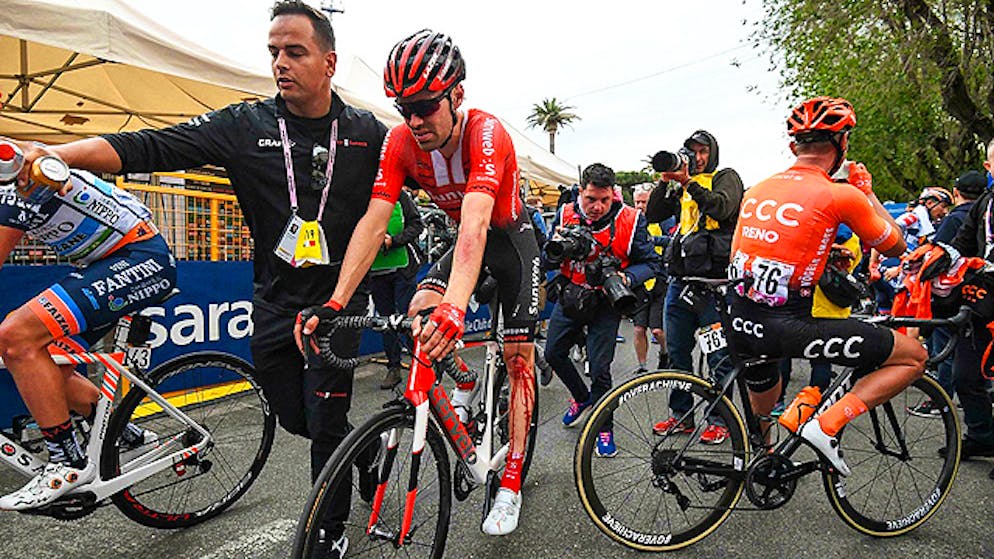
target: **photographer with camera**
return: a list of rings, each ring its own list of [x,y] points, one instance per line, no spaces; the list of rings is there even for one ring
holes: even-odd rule
[[[560,275],[554,280],[561,287],[549,323],[545,357],[571,394],[570,404],[562,419],[564,427],[575,425],[582,413],[611,388],[611,368],[621,316],[635,309],[636,298],[631,289],[660,273],[661,261],[648,238],[645,219],[637,210],[614,198],[615,173],[611,169],[596,162],[584,169],[577,200],[563,205],[559,214],[559,227],[544,248],[546,262],[559,266]],[[570,348],[583,327],[587,328],[586,347],[592,382],[588,388],[568,355]],[[616,451],[609,422],[598,438],[597,451],[598,456],[613,456]]]
[[[649,222],[660,222],[671,216],[678,216],[678,228],[664,254],[670,281],[664,306],[664,327],[671,368],[692,372],[692,352],[697,328],[720,322],[714,304],[708,294],[692,292],[680,278],[685,276],[726,277],[732,239],[744,190],[742,181],[736,171],[726,168],[716,172],[718,165],[718,145],[712,134],[699,129],[691,135],[677,153],[661,151],[652,158],[653,169],[662,173],[661,181],[672,183],[667,187],[660,186],[651,193],[646,210],[646,217]],[[683,417],[693,404],[690,393],[676,391],[670,399],[673,416],[654,425],[655,432],[692,432],[693,417],[686,417],[682,425],[677,426],[677,417]],[[721,349],[708,354],[708,363],[715,377],[722,379],[731,368],[726,349]],[[728,437],[728,431],[718,418],[711,418],[712,422],[700,437],[703,443],[720,444]]]

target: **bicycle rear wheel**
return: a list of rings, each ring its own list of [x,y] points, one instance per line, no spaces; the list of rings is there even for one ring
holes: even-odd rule
[[[410,408],[393,407],[377,414],[346,437],[326,464],[315,483],[298,524],[291,557],[295,559],[319,557],[319,533],[346,491],[352,504],[347,519],[343,519],[343,534],[349,541],[347,557],[425,557],[436,559],[443,557],[450,518],[452,493],[450,468],[444,441],[433,421],[428,424],[426,444],[420,456],[417,498],[408,538],[400,546],[398,541],[409,485],[414,416]],[[386,486],[378,519],[372,529],[368,530],[375,498],[377,472],[386,472]],[[337,539],[339,534],[335,533],[329,536]]]
[[[175,358],[157,367],[147,374],[149,385],[211,434],[211,445],[185,460],[181,460],[113,496],[112,501],[128,518],[147,526],[161,528],[180,528],[200,523],[221,513],[242,496],[257,478],[266,461],[274,439],[275,419],[261,390],[253,378],[253,369],[247,362],[232,355],[218,352],[198,352]],[[141,465],[142,455],[151,450],[174,447],[178,450],[195,443],[199,438],[198,433],[147,398],[143,390],[132,386],[111,417],[102,450],[100,470],[103,479],[109,479]],[[144,441],[136,442],[131,434],[125,435],[130,422],[145,430]]]
[[[742,494],[749,451],[746,429],[738,412],[727,397],[722,396],[713,411],[729,429],[729,439],[717,445],[704,444],[699,439],[689,440],[686,432],[677,426],[659,435],[654,434],[654,425],[670,413],[670,399],[675,389],[687,390],[692,400],[691,411],[676,418],[683,420],[696,419],[695,427],[705,421],[704,410],[717,397],[713,387],[703,379],[678,371],[657,371],[636,377],[613,389],[596,404],[580,436],[574,456],[574,472],[579,498],[586,512],[601,531],[624,546],[643,551],[670,551],[693,544],[713,532],[728,516]],[[610,458],[594,457],[594,448],[601,429],[612,415],[617,454]]]
[[[958,470],[960,446],[960,431],[955,408],[943,389],[930,377],[924,376],[886,403],[876,407],[847,424],[839,436],[839,442],[852,473],[847,478],[826,470],[823,474],[824,486],[833,507],[845,523],[859,531],[872,536],[889,537],[903,534],[920,526],[934,514],[948,494]],[[920,417],[908,412],[926,400],[930,400],[940,414],[932,417]],[[949,450],[944,457],[936,452],[941,446]]]

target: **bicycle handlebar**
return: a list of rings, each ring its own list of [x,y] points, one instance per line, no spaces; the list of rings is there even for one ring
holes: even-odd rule
[[[310,352],[310,343],[312,339],[317,346],[319,356],[330,366],[342,369],[353,369],[358,365],[359,359],[355,357],[349,358],[343,358],[334,353],[331,342],[335,332],[342,329],[353,330],[369,329],[378,332],[394,331],[398,333],[410,330],[415,318],[397,314],[385,317],[379,316],[339,316],[332,319],[330,328],[320,334],[316,332],[304,336],[304,343],[305,351]]]
[[[954,317],[943,319],[920,319],[909,317],[882,316],[869,318],[865,321],[890,327],[949,327],[955,330],[957,335],[952,335],[949,340],[940,352],[927,360],[927,366],[932,366],[945,360],[952,352],[961,334],[971,326],[970,316],[974,314],[970,307],[963,305]]]

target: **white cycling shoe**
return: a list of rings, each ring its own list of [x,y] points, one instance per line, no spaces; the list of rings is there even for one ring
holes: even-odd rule
[[[82,469],[77,469],[61,463],[50,463],[45,466],[44,470],[19,490],[0,498],[0,510],[17,511],[28,510],[50,504],[72,490],[87,484],[96,479],[96,465],[91,461]]]
[[[819,451],[835,468],[842,476],[850,476],[851,470],[843,459],[837,438],[827,435],[822,429],[818,420],[814,419],[805,424],[801,430],[800,436],[807,441]]]
[[[507,535],[517,528],[522,500],[521,495],[508,489],[500,488],[494,500],[493,507],[482,525],[483,532],[489,535]]]

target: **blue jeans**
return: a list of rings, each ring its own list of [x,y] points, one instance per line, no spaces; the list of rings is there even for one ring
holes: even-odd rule
[[[953,355],[950,355],[936,366],[937,371],[937,381],[952,400],[955,392],[953,373]],[[933,332],[929,339],[929,351],[930,357],[934,357],[946,346],[950,339],[950,334],[948,328],[937,328]]]
[[[810,373],[809,386],[817,386],[823,394],[830,384],[833,377],[831,363],[824,361],[809,361],[810,367]],[[779,403],[784,403],[785,394],[791,377],[792,369],[792,360],[789,358],[785,358],[780,362],[781,384],[781,393],[779,399]]]
[[[695,332],[700,327],[721,321],[712,296],[706,293],[697,293],[698,302],[693,308],[680,298],[680,294],[686,285],[678,279],[672,278],[666,294],[664,316],[666,342],[672,368],[688,372],[693,371],[692,352],[696,342]],[[707,357],[708,365],[714,376],[720,382],[733,369],[727,348],[710,353]],[[688,392],[674,389],[670,399],[670,406],[675,416],[679,417],[689,411],[693,404],[693,396]],[[708,419],[715,424],[723,424],[719,417],[713,416]],[[686,421],[692,421],[694,417],[688,416]]]
[[[585,320],[574,320],[564,315],[561,305],[556,303],[549,321],[545,353],[546,360],[567,388],[575,401],[579,403],[589,402],[593,403],[600,399],[612,387],[611,366],[615,352],[616,338],[620,323],[620,316],[609,304],[604,303]],[[586,346],[588,363],[592,381],[589,389],[569,356],[569,351],[577,338],[582,338],[582,330],[585,325],[587,329]],[[603,430],[610,430],[613,426],[610,418],[603,426]]]
[[[414,278],[406,278],[401,272],[395,271],[384,274],[369,276],[369,286],[376,311],[380,316],[386,316],[396,313],[405,314],[414,295],[416,284]],[[383,344],[389,368],[399,368],[401,364],[401,352],[399,339],[397,334],[391,331],[383,332]]]

